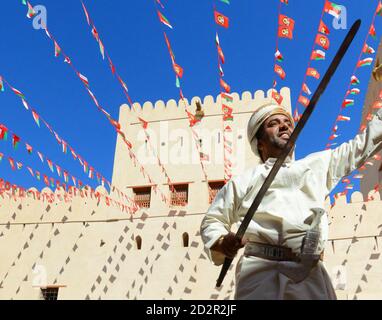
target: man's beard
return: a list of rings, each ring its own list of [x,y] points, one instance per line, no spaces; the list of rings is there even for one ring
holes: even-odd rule
[[[274,147],[275,147],[281,150],[284,148],[288,141],[288,140],[281,139],[281,138],[277,136],[273,136],[270,140],[270,141]]]

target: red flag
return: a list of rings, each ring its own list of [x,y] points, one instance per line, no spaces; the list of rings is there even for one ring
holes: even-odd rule
[[[322,34],[317,34],[316,36],[315,43],[320,46],[326,50],[328,49],[330,44],[329,40],[327,36]]]
[[[321,78],[320,77],[320,75],[316,69],[314,68],[309,67],[307,70],[307,76],[311,76],[317,79]]]
[[[13,170],[15,170],[15,166],[13,158],[9,157],[8,158],[9,162],[12,169]]]
[[[290,29],[290,28],[283,26],[279,26],[278,29],[278,37],[282,38],[286,38],[291,39],[293,38],[293,30]]]
[[[283,97],[276,91],[272,90],[272,98],[280,105],[282,103],[283,99]]]
[[[301,95],[300,95],[298,99],[298,102],[304,106],[307,107],[310,101],[308,98]]]
[[[224,64],[225,62],[225,58],[222,50],[220,46],[218,44],[217,48],[218,54],[222,63]]]
[[[148,122],[143,119],[139,117],[138,118],[141,122],[144,129],[146,129],[148,125]]]
[[[220,84],[223,89],[224,87],[225,92],[230,93],[231,89],[229,85],[221,78],[220,79]]]
[[[182,78],[183,74],[183,68],[177,64],[175,62],[173,65],[173,68],[176,74],[179,78]]]
[[[279,26],[283,26],[286,27],[292,31],[293,31],[295,22],[292,18],[290,18],[285,15],[280,14],[279,17]]]
[[[330,33],[329,29],[321,19],[320,21],[319,27],[318,31],[321,33],[328,35]]]
[[[275,63],[274,70],[278,75],[279,75],[281,79],[284,79],[286,75],[285,71],[282,68],[282,67],[276,64]]]
[[[228,28],[229,24],[229,18],[220,13],[216,11],[214,11],[215,22],[219,25],[225,28]]]

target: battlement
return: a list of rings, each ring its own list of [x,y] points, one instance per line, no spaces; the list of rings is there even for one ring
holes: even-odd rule
[[[167,120],[187,117],[184,111],[185,105],[182,100],[177,101],[173,99],[171,99],[166,102],[159,100],[154,103],[148,101],[143,103],[143,105],[136,103],[133,104],[135,111],[133,112],[127,104],[123,104],[120,108],[120,119],[130,118],[132,115],[142,117],[147,121],[154,121]],[[233,108],[233,113],[251,112],[252,111],[264,103],[268,102],[275,101],[272,97],[272,89],[269,89],[266,93],[262,90],[258,90],[253,93],[249,91],[245,91],[240,94],[235,92],[230,94],[233,99],[233,103],[229,105]],[[210,95],[206,95],[203,99],[197,96],[192,98],[190,102],[185,98],[188,110],[195,113],[196,107],[195,101],[201,101],[203,106],[203,111],[205,112],[205,116],[220,115],[221,113],[221,96],[214,97]],[[290,100],[290,90],[287,86],[280,89],[280,93],[283,98],[282,105],[290,110],[291,103]],[[137,122],[135,118],[131,122]]]

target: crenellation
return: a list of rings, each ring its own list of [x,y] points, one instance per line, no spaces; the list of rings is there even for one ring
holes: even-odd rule
[[[354,203],[363,202],[363,197],[362,193],[358,191],[355,191],[351,194],[350,199],[350,203]]]
[[[252,97],[252,93],[249,91],[244,91],[243,93],[242,91],[241,97],[241,101],[245,104],[246,102],[251,103],[252,103],[253,99]]]

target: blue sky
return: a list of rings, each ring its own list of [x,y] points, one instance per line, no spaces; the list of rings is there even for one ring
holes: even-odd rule
[[[215,24],[213,16],[213,0],[161,0],[165,8],[162,12],[175,28],[169,29],[158,21],[154,1],[130,0],[126,1],[84,0],[104,44],[118,71],[126,83],[133,101],[139,102],[175,99],[179,97],[170,60],[163,36],[163,30],[169,36],[177,62],[184,68],[182,86],[185,97],[219,95],[215,40]],[[115,132],[106,119],[95,107],[82,84],[61,57],[55,58],[53,45],[42,30],[35,30],[30,19],[26,18],[27,8],[19,1],[3,1],[0,25],[0,74],[16,88],[23,92],[29,104],[85,159],[106,178],[111,180],[116,140]],[[220,42],[226,58],[224,68],[225,78],[234,92],[265,90],[270,88],[274,78],[273,65],[276,40],[277,17],[279,1],[230,0],[230,5],[216,0],[217,10],[230,18],[230,27],[226,29],[218,27]],[[97,44],[91,35],[79,0],[35,0],[31,4],[46,6],[48,28],[79,71],[88,77],[91,88],[101,105],[117,120],[120,105],[126,102],[121,88],[110,72],[108,64],[102,60]],[[347,31],[356,19],[362,19],[361,29],[298,141],[297,158],[324,148],[336,117],[373,16],[378,0],[340,0],[336,2],[346,7],[346,29],[333,29],[333,16],[325,14],[323,20],[330,29],[330,45],[325,61],[315,61],[311,64],[323,75]],[[295,107],[325,0],[290,0],[288,5],[282,5],[281,12],[295,20],[294,40],[279,39],[279,48],[284,57],[282,65],[287,74],[285,81],[278,80],[278,88],[285,85],[291,88],[292,102]],[[43,125],[38,128],[17,97],[7,88],[0,96],[0,122],[50,159],[86,183],[96,187],[96,180],[89,180],[69,154],[63,154],[55,139]],[[365,94],[372,67],[362,67],[356,74],[360,81],[361,94],[355,97],[356,103],[344,113],[353,119],[350,123],[341,124],[339,142],[347,141],[357,133]],[[10,135],[7,142],[0,141],[0,151],[52,177],[57,177],[40,161],[35,152],[29,157],[22,142],[16,151],[12,149]],[[5,157],[0,164],[0,177],[25,187],[35,186],[41,188],[45,185],[32,178],[27,170],[12,171]],[[377,40],[369,38],[368,44],[376,50],[382,30],[382,17],[376,16]],[[308,85],[313,92],[320,81],[308,79]]]

